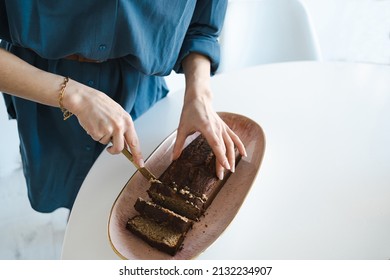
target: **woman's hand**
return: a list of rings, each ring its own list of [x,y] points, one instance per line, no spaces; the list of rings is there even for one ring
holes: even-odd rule
[[[245,147],[239,138],[227,125],[212,108],[212,93],[210,87],[210,63],[207,57],[193,53],[188,56],[183,62],[183,66],[186,77],[186,89],[184,103],[172,156],[173,160],[177,159],[180,155],[187,137],[197,131],[201,133],[205,137],[216,156],[216,169],[218,178],[223,180],[224,168],[235,172],[235,148],[236,146],[241,155],[246,156]]]
[[[187,137],[197,131],[199,131],[205,137],[216,156],[217,162],[216,169],[218,178],[223,180],[224,168],[234,172],[235,170],[235,146],[237,147],[239,152],[244,156],[246,156],[245,148],[238,136],[233,132],[212,108],[210,100],[195,99],[187,100],[184,104],[177,133],[177,137],[173,152],[173,160],[177,159],[180,155]]]
[[[111,142],[113,145],[106,149],[112,154],[120,153],[127,145],[133,155],[135,161],[140,167],[144,166],[142,155],[137,134],[131,117],[120,105],[105,94],[97,90],[87,87],[70,79],[66,89],[64,101],[64,106],[72,112],[77,117],[80,124],[85,130],[94,140],[106,145]]]

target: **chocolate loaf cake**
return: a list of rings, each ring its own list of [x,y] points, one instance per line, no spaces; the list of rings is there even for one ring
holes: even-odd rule
[[[219,180],[216,175],[216,158],[211,148],[204,137],[201,135],[194,140],[183,150],[181,155],[176,161],[172,162],[169,166],[159,178],[159,182],[152,182],[150,187],[147,192],[152,201],[146,201],[142,199],[138,199],[134,206],[140,214],[128,220],[126,227],[132,232],[154,247],[169,254],[174,255],[181,247],[186,234],[192,225],[193,221],[198,221],[205,211],[210,205],[220,190],[230,174],[230,171],[225,171],[224,180]],[[236,164],[240,160],[237,153],[236,160]]]
[[[134,206],[137,211],[142,215],[147,217],[164,226],[167,226],[179,232],[186,232],[192,227],[193,221],[174,212],[150,201],[146,201],[139,197]]]
[[[187,217],[193,220],[198,220],[212,202],[230,174],[230,172],[226,170],[223,181],[219,180],[216,175],[216,158],[211,148],[204,137],[200,135],[184,149],[180,157],[169,166],[159,179],[163,183],[152,183],[148,191],[149,195],[154,202],[179,214]]]

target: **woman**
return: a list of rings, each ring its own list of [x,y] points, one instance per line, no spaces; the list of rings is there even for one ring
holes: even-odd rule
[[[178,158],[188,135],[198,130],[205,136],[217,157],[217,175],[221,180],[224,168],[234,171],[234,145],[245,156],[245,149],[239,138],[232,132],[213,110],[211,104],[210,75],[217,70],[219,59],[219,49],[217,38],[220,32],[227,5],[226,0],[201,1],[189,0],[141,0],[61,1],[39,0],[0,0],[0,39],[5,50],[0,50],[0,92],[9,93],[4,95],[9,115],[17,119],[20,138],[20,147],[30,202],[33,208],[40,212],[50,212],[60,207],[71,208],[80,186],[93,163],[107,144],[112,143],[108,150],[112,154],[119,153],[126,145],[131,150],[137,163],[143,167],[142,154],[133,121],[156,102],[165,97],[168,91],[162,77],[172,70],[185,73],[186,83],[185,97],[172,159]]]

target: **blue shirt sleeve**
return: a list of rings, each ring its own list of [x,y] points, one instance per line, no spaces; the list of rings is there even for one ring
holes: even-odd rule
[[[219,64],[220,58],[220,49],[218,41],[218,37],[221,31],[227,7],[227,0],[215,0],[211,1],[205,0],[198,0],[196,6],[192,19],[181,48],[178,59],[174,67],[174,70],[179,73],[183,73],[183,69],[181,63],[186,56],[192,52],[200,53],[210,58],[211,64],[211,75],[215,74]]]

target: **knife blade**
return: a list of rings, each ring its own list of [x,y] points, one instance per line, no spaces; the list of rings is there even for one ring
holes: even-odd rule
[[[122,150],[122,154],[124,154],[133,164],[137,169],[149,182],[154,183],[161,183],[157,178],[150,170],[145,167],[141,167],[137,164],[135,162],[132,154],[126,147]]]

